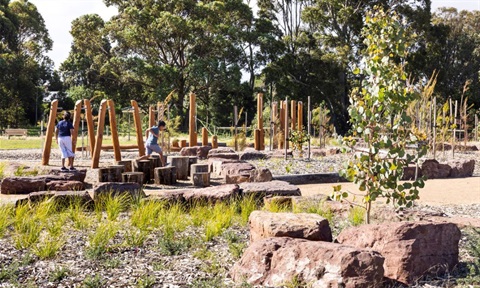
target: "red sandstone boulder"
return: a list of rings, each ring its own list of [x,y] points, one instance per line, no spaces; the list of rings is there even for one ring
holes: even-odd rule
[[[115,196],[122,195],[128,195],[134,197],[146,197],[141,187],[138,183],[132,183],[110,182],[101,182],[96,185],[93,190],[94,195],[94,199],[102,195],[106,195],[110,194]]]
[[[89,207],[93,206],[93,200],[90,195],[87,191],[42,191],[38,192],[29,193],[28,200],[31,203],[37,203],[45,200],[50,198],[50,201],[55,201],[56,205],[63,207],[68,207],[71,205],[75,205],[77,204],[83,207]]]
[[[239,159],[243,161],[250,160],[254,160],[265,159],[269,157],[263,152],[259,151],[249,148],[248,148],[242,152],[239,157]]]
[[[198,189],[194,189],[187,191],[183,194],[185,201],[190,202],[198,202],[196,201],[213,203],[221,201],[228,201],[232,199],[239,197],[239,189],[238,185],[232,184],[228,185],[215,186],[204,188]]]
[[[263,239],[271,237],[288,237],[297,238],[315,241],[323,241],[332,242],[332,235],[328,220],[317,214],[309,213],[274,213],[266,211],[254,211],[249,215],[250,237],[250,243]]]
[[[1,194],[28,194],[32,192],[43,191],[45,190],[46,182],[43,177],[8,177],[3,179],[0,186]]]
[[[364,225],[347,229],[341,232],[337,237],[337,241],[342,244],[352,246],[361,249],[366,248],[374,250],[382,254],[385,259],[384,267],[385,271],[385,277],[407,284],[413,284],[418,278],[431,273],[435,274],[442,273],[451,269],[458,264],[458,259],[459,249],[458,245],[461,235],[460,231],[456,225],[451,223],[404,222],[375,225]]]
[[[196,156],[201,159],[203,159],[207,158],[208,152],[212,149],[211,146],[196,146],[192,147],[183,147],[180,151],[180,155],[183,156]]]
[[[226,184],[238,184],[251,181],[250,180],[250,175],[248,174],[232,174],[228,175],[225,175],[225,180]]]
[[[219,173],[220,176],[229,175],[250,175],[251,171],[255,170],[255,166],[247,162],[241,161],[236,161],[234,162],[226,162],[221,164],[221,169]]]
[[[234,266],[231,271],[232,279],[238,283],[245,281],[251,285],[280,286],[293,282],[294,278],[301,284],[316,288],[331,287],[361,288],[366,287],[380,287],[383,279],[383,258],[379,253],[338,244],[319,241],[310,241],[302,239],[283,237],[274,237],[257,241],[247,248],[242,257]]]
[[[47,183],[46,184],[46,190],[53,191],[75,191],[84,190],[84,183],[79,181],[61,181],[57,180],[55,181],[51,181]]]
[[[300,190],[297,186],[287,183],[289,182],[274,180],[276,181],[264,182],[255,182],[241,183],[240,188],[243,194],[247,196],[253,194],[259,197],[264,197],[269,195],[280,196],[300,196],[301,194]]]
[[[213,158],[218,159],[228,159],[239,160],[239,155],[232,149],[228,147],[220,147],[218,148],[212,149],[208,151],[207,159]]]
[[[433,159],[427,159],[422,165],[421,170],[422,168],[422,174],[428,178],[426,179],[431,179],[446,178],[450,175],[451,169],[452,168],[448,165],[439,163],[437,160]]]
[[[57,180],[64,180],[75,181],[84,182],[85,178],[86,178],[87,170],[85,169],[81,169],[74,171],[62,171],[58,169],[54,169],[49,171],[49,175],[43,175],[38,177],[45,177],[47,182]]]
[[[448,164],[451,168],[450,177],[454,178],[467,177],[471,177],[473,174],[475,166],[475,160],[471,159],[472,160],[459,160],[449,161]]]
[[[269,169],[265,168],[259,168],[250,171],[250,177],[249,182],[267,182],[272,181],[273,177],[272,174]]]

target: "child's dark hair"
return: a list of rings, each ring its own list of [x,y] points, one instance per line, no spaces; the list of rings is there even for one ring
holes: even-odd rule
[[[66,120],[70,120],[71,116],[70,112],[66,111],[63,113],[63,119]]]
[[[165,121],[161,120],[159,120],[158,123],[159,124],[156,126],[161,127],[163,126],[164,128],[166,125]]]

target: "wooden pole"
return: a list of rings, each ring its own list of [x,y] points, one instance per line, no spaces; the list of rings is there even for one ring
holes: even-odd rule
[[[148,126],[149,128],[155,125],[155,113],[154,108],[153,106],[149,106],[149,126]],[[145,136],[147,139],[149,135],[148,131]]]
[[[433,102],[433,157],[434,161],[436,157],[436,112],[437,114],[436,107],[436,97],[434,97]]]
[[[93,155],[93,151],[95,146],[95,132],[93,118],[92,110],[90,100],[86,99],[84,99],[85,110],[86,122],[87,122],[88,138],[89,145],[90,155]]]
[[[278,114],[278,102],[273,102],[272,105],[272,119],[271,124],[272,130],[271,128],[272,140],[272,145],[271,149],[274,149],[278,147],[278,140],[276,146],[274,141],[279,139],[276,139],[277,130],[276,123],[277,120],[279,115]]]
[[[285,106],[284,101],[280,101],[280,108],[279,106],[280,112],[280,129],[284,134],[285,128]],[[284,138],[282,134],[281,140],[280,137],[278,140],[279,144],[278,149],[283,149],[284,147]]]
[[[288,144],[288,128],[289,130],[288,121],[288,97],[286,97],[285,100],[284,105],[285,119],[285,123],[284,128],[285,126],[284,133],[284,138],[285,160],[287,160]]]
[[[202,146],[207,146],[208,144],[208,131],[204,126],[202,129]]]
[[[260,150],[264,150],[264,139],[263,120],[263,93],[258,93],[257,98],[257,123],[258,128],[260,131]]]
[[[456,132],[457,120],[456,122],[457,116],[458,100],[456,100],[455,103],[454,114],[453,121],[454,125],[452,141],[452,157],[454,157],[455,153],[456,136]]]
[[[196,96],[194,93],[190,93],[190,101],[189,122],[189,146],[192,147],[197,146],[196,123],[195,119],[196,115]]]
[[[478,127],[479,129],[478,124],[478,115],[475,114],[475,126],[474,126],[475,128],[474,133],[475,137],[475,141],[478,141]]]
[[[238,138],[237,140],[238,134],[237,124],[238,122],[238,109],[236,105],[234,107],[234,147],[235,151],[238,151]]]
[[[121,150],[119,141],[117,124],[116,119],[116,114],[115,109],[114,102],[111,98],[108,102],[110,123],[112,139],[114,152],[115,161],[121,161]]]
[[[54,133],[55,125],[55,121],[57,112],[58,104],[58,100],[53,100],[51,104],[49,117],[49,121],[48,121],[46,134],[45,143],[43,150],[42,165],[49,165],[50,151],[51,153],[52,138]]]
[[[303,129],[303,102],[299,101],[297,105],[297,119],[298,117],[297,126],[299,131],[302,131]]]
[[[308,96],[308,101],[307,108],[308,112],[307,113],[307,131],[309,136],[310,136],[311,132],[311,96]],[[308,141],[308,152],[307,159],[310,159],[311,155],[311,142],[310,138],[312,137],[309,137]]]
[[[137,103],[135,100],[131,100],[131,104],[133,109],[133,114],[135,129],[136,131],[137,143],[139,151],[139,156],[144,156],[145,154],[145,150],[143,138],[142,128],[142,124],[141,122],[139,108]]]
[[[74,132],[72,136],[71,134],[72,144],[72,151],[75,152],[76,150],[76,144],[78,136],[79,127],[80,121],[81,112],[82,104],[83,101],[81,100],[77,100],[75,104],[73,120]]]
[[[296,126],[297,119],[296,114],[296,102],[295,100],[291,100],[291,109],[290,107],[291,113],[291,128],[292,130],[296,130],[297,127]]]
[[[103,139],[103,134],[105,123],[105,119],[107,104],[107,103],[106,99],[102,100],[100,104],[100,108],[98,117],[97,134],[96,140],[95,147],[93,151],[92,163],[91,168],[98,168],[99,166],[100,153]]]

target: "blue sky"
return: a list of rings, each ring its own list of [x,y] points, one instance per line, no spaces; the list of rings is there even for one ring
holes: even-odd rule
[[[107,20],[116,13],[116,9],[112,7],[106,7],[102,0],[30,0],[30,2],[36,5],[38,10],[42,15],[44,19],[51,38],[54,42],[52,51],[49,52],[49,55],[55,63],[56,68],[67,58],[70,48],[72,38],[69,32],[71,23],[75,19],[82,15],[96,13],[100,15],[105,20]],[[454,7],[460,10],[480,10],[480,0],[432,0],[432,9],[435,10],[439,7]]]

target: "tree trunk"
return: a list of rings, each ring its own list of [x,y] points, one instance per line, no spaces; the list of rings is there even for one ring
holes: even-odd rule
[[[169,166],[167,167],[159,167],[155,168],[154,172],[155,184],[158,185],[172,185],[176,184],[176,167]]]

